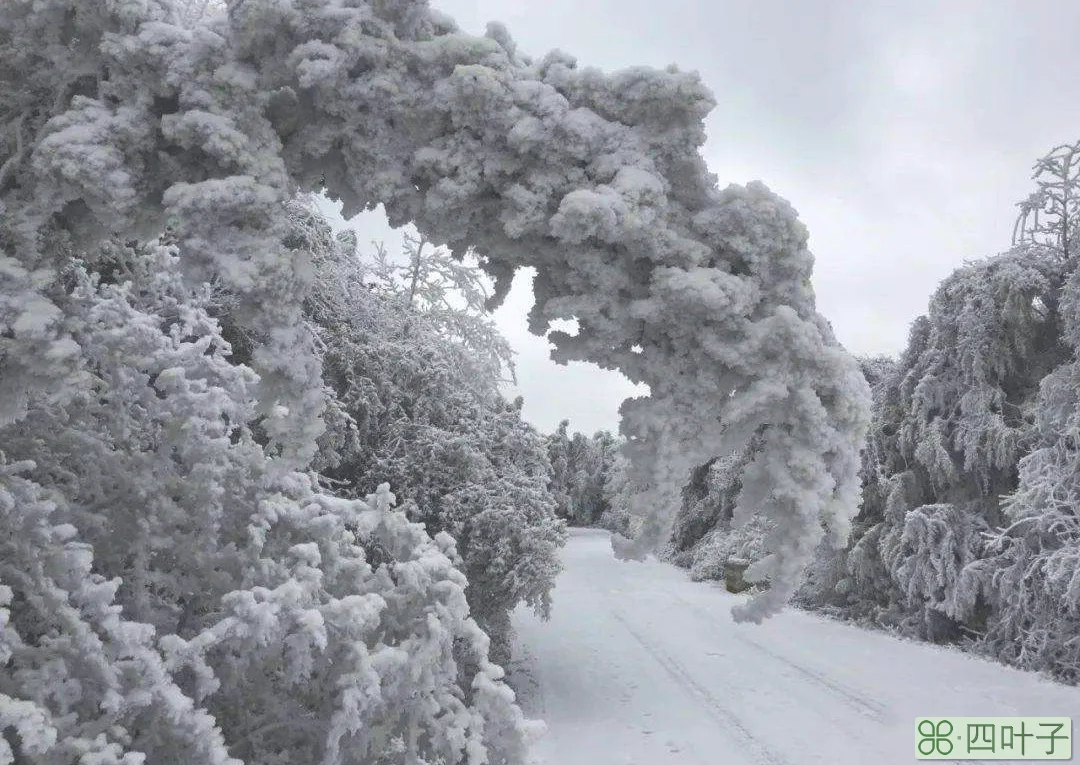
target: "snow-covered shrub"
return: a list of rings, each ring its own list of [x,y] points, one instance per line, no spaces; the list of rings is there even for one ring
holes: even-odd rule
[[[9,541],[25,538],[27,547],[3,551],[6,620],[16,685],[0,687],[33,722],[58,717],[49,746],[36,747],[34,735],[52,736],[51,727],[19,738],[20,761],[46,764],[81,746],[143,753],[152,760],[225,761],[230,756],[253,762],[403,763],[417,760],[523,762],[528,728],[488,654],[488,640],[470,615],[452,540],[444,535],[433,543],[421,526],[390,510],[387,490],[364,501],[335,499],[318,491],[303,473],[279,473],[251,432],[257,418],[255,372],[230,360],[230,347],[210,311],[214,294],[185,284],[173,246],[155,243],[109,246],[63,272],[62,291],[53,295],[82,375],[78,390],[29,392],[23,416],[0,430],[7,452],[20,459],[0,511]],[[80,617],[102,633],[103,648],[81,634]],[[471,668],[464,700],[458,683],[463,663]]]
[[[210,611],[239,578],[229,547],[242,539],[249,514],[256,509],[259,476],[265,471],[266,455],[251,437],[250,424],[257,420],[255,393],[258,378],[251,369],[233,364],[218,324],[209,314],[210,290],[185,285],[175,248],[157,243],[133,246],[108,243],[84,263],[72,262],[53,298],[60,313],[57,321],[77,349],[80,386],[61,398],[40,390],[28,393],[26,414],[0,431],[0,437],[10,455],[35,462],[27,477],[64,495],[80,540],[92,546],[98,573],[122,580],[117,595],[126,615],[166,633],[182,629],[189,612]]]
[[[63,519],[71,514],[62,493],[46,489],[25,476],[37,466],[32,462],[9,462],[0,452],[0,669],[0,763],[49,764],[63,762],[92,762],[104,765],[138,765],[144,762],[178,761],[211,765],[241,765],[230,754],[216,720],[184,694],[169,673],[156,646],[153,627],[126,618],[115,598],[120,581],[96,572],[92,547],[79,540],[79,530]]]
[[[230,751],[250,762],[281,763],[316,761],[328,763],[524,762],[529,729],[502,679],[503,670],[487,661],[488,639],[471,617],[465,595],[466,577],[453,566],[453,541],[444,533],[433,543],[422,527],[389,508],[393,498],[384,485],[364,502],[316,494],[304,478],[298,475],[277,494],[264,500],[249,530],[253,544],[242,552],[252,572],[245,587],[224,596],[218,614],[190,638],[170,635],[161,640],[171,670],[191,679],[192,696],[214,713],[230,741]],[[465,699],[456,682],[462,658],[477,669]]]
[[[813,563],[808,567],[805,580],[796,597],[796,602],[805,607],[823,609],[832,614],[879,626],[897,627],[903,618],[905,599],[882,558],[881,537],[889,529],[884,522],[855,522],[849,547],[841,554],[831,551],[820,550]]]

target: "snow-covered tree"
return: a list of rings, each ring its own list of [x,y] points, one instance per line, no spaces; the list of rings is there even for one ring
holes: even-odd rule
[[[1078,288],[1075,236],[1078,176],[1074,148],[1065,145],[1035,164],[1038,193],[1021,205],[1013,249],[1001,255],[964,266],[946,279],[932,297],[928,314],[914,322],[907,348],[895,366],[862,364],[873,391],[873,418],[863,465],[863,502],[847,552],[819,554],[799,594],[799,603],[895,627],[927,639],[956,640],[1024,668],[1048,670],[1073,681],[1080,676],[1076,630],[1078,566],[1076,441],[1080,380],[1076,361]]]
[[[1037,436],[1040,382],[1067,358],[1059,307],[1065,271],[1060,253],[1049,247],[1025,243],[1002,255],[965,266],[946,279],[933,296],[926,321],[913,330],[912,341],[883,400],[874,451],[884,476],[906,474],[911,478],[904,512],[883,515],[879,543],[893,582],[903,594],[915,633],[938,636],[959,635],[983,627],[983,608],[968,577],[961,580],[959,569],[984,554],[980,534],[1005,523],[1000,497],[1018,488],[1017,464],[1030,451]],[[882,496],[880,475],[869,486],[868,499]],[[951,627],[940,622],[943,616],[954,621]],[[865,507],[865,521],[873,518]]]
[[[980,585],[993,610],[983,645],[987,653],[1024,668],[1049,671],[1072,682],[1080,680],[1080,533],[1080,367],[1075,359],[1043,379],[1038,423],[1040,439],[1036,448],[1019,462],[1020,485],[1005,501],[1006,526],[990,541],[987,558],[971,568],[970,575]]]
[[[1062,259],[1070,259],[1076,256],[1076,237],[1080,224],[1080,142],[1069,145],[1060,145],[1036,162],[1032,178],[1036,182],[1037,190],[1019,205],[1020,213],[1014,226],[1013,245],[1031,244],[1052,250]]]
[[[740,478],[742,471],[753,455],[752,448],[711,460],[691,471],[690,478],[682,493],[682,503],[675,520],[669,545],[672,556],[678,561],[694,549],[710,532],[730,530],[741,487]]]
[[[632,499],[643,489],[635,481],[629,463],[621,453],[616,453],[604,487],[605,500],[607,507],[598,522],[601,527],[626,537],[633,537],[638,533],[641,517],[632,515],[631,508]]]
[[[521,57],[501,26],[476,39],[421,2],[235,0],[222,14],[160,0],[12,0],[0,6],[0,435],[6,449],[0,524],[9,530],[0,562],[4,671],[0,698],[5,760],[45,764],[88,755],[96,761],[399,763],[521,763],[528,730],[466,602],[467,573],[544,608],[557,532],[543,496],[544,444],[508,409],[463,444],[426,431],[428,447],[454,452],[431,463],[473,471],[476,438],[498,445],[489,463],[447,507],[465,521],[461,552],[393,510],[385,483],[363,498],[337,499],[309,469],[339,469],[373,426],[418,421],[396,410],[431,405],[432,396],[407,397],[385,412],[355,409],[373,391],[327,352],[334,332],[311,318],[317,267],[311,248],[296,240],[288,205],[298,190],[326,189],[351,211],[384,204],[394,223],[412,221],[427,239],[460,255],[472,246],[503,297],[516,267],[537,267],[534,331],[561,317],[578,319],[577,336],[554,335],[559,359],[581,358],[624,371],[653,392],[622,407],[640,508],[652,508],[642,545],[664,538],[666,502],[692,465],[737,449],[764,426],[762,451],[743,473],[743,503],[773,517],[774,589],[742,614],[757,619],[782,607],[824,524],[840,542],[857,499],[858,450],[866,422],[866,386],[814,307],[805,231],[788,205],[759,184],[718,190],[699,153],[711,97],[693,74],[639,68],[606,76],[556,52],[535,63]],[[388,368],[430,372],[444,389],[453,367],[396,344],[384,351],[406,357]],[[421,516],[431,486],[408,474],[395,488]],[[399,455],[392,428],[368,484]],[[424,427],[403,434],[424,445]]]
[[[1028,669],[1046,670],[1072,682],[1080,680],[1080,510],[1080,257],[1077,250],[1078,205],[1080,201],[1080,170],[1077,166],[1078,145],[1057,147],[1035,165],[1035,178],[1040,190],[1022,207],[1016,230],[1028,247],[1059,261],[1062,275],[1059,290],[1040,308],[1052,322],[1062,349],[1063,362],[1042,378],[1034,405],[1033,444],[1029,452],[1019,460],[1017,489],[1004,499],[1004,528],[989,541],[987,558],[970,567],[968,574],[977,583],[992,609],[982,646],[989,654]]]
[[[692,580],[724,579],[732,562],[744,568],[748,564],[756,566],[749,574],[759,583],[767,583],[769,576],[756,573],[768,553],[766,541],[775,529],[775,522],[758,514],[740,515],[736,513],[742,488],[741,477],[746,466],[754,459],[761,444],[759,437],[752,439],[744,450],[711,460],[691,471],[690,478],[682,493],[682,502],[676,516],[668,546],[664,551],[664,557],[688,569]]]
[[[509,660],[509,612],[523,601],[546,617],[559,564],[556,553],[565,536],[547,486],[550,469],[543,437],[521,419],[520,407],[505,400],[499,390],[507,345],[485,318],[475,312],[475,301],[482,293],[478,271],[407,240],[405,253],[412,257],[400,268],[378,253],[374,263],[358,260],[349,237],[334,238],[328,226],[310,206],[299,202],[292,206],[293,232],[290,241],[311,251],[315,277],[304,308],[320,349],[333,417],[320,443],[323,472],[338,492],[363,497],[384,480],[402,488],[396,493],[412,519],[422,521],[431,535],[446,531],[456,539],[473,614],[492,638],[492,654],[501,664]]]
[[[555,432],[547,436],[547,448],[551,469],[549,489],[556,503],[556,511],[559,516],[565,518],[570,518],[572,514],[571,495],[571,464],[569,424],[569,420],[564,419],[559,424]]]
[[[887,521],[879,541],[881,559],[887,568],[893,582],[903,595],[902,609],[909,615],[902,625],[906,632],[935,641],[954,640],[960,631],[959,627],[974,615],[979,588],[964,573],[964,569],[982,556],[984,543],[982,538],[990,526],[979,516],[961,511],[951,504],[922,505],[913,509],[904,504],[904,479],[911,475],[904,473],[896,478],[887,513]]]
[[[864,467],[864,504],[856,520],[857,533],[853,543],[880,523],[886,526],[874,535],[880,545],[918,533],[906,515],[925,506],[929,517],[948,518],[969,529],[988,529],[1002,523],[1000,496],[1017,487],[1016,463],[1029,451],[1033,437],[1033,410],[1040,380],[1064,359],[1057,310],[1062,274],[1060,259],[1047,249],[1024,246],[987,260],[965,265],[944,280],[931,299],[928,314],[913,325],[909,345],[896,366],[875,385],[874,421]],[[893,480],[902,473],[909,476],[904,502],[907,510],[890,518],[887,511]],[[901,579],[879,583],[885,592],[898,585],[910,605],[912,581],[905,573]],[[902,557],[919,554],[911,545],[896,548]],[[873,556],[862,556],[859,561],[880,573]],[[937,602],[939,595],[930,589],[923,593],[925,603]],[[887,566],[895,575],[908,565],[897,562]],[[967,540],[970,533],[957,527],[952,531]],[[828,601],[832,595],[822,591],[820,600]]]
[[[495,378],[506,377],[508,382],[515,382],[512,350],[508,342],[499,332],[487,311],[491,296],[487,280],[476,264],[460,261],[443,248],[433,247],[422,238],[406,233],[403,237],[402,257],[396,260],[389,256],[384,245],[378,244],[368,269],[369,284],[380,291],[398,296],[410,310],[420,313],[442,336],[467,348],[469,357],[482,363],[481,375]]]

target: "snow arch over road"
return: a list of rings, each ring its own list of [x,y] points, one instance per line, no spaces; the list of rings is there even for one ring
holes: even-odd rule
[[[518,53],[505,28],[491,24],[485,37],[470,36],[421,0],[236,0],[222,17],[191,31],[172,23],[172,5],[161,0],[50,0],[45,11],[17,2],[0,37],[39,41],[49,64],[34,60],[35,78],[3,96],[19,146],[0,175],[19,259],[40,264],[41,233],[58,225],[83,238],[105,232],[137,234],[172,223],[190,276],[219,279],[250,298],[250,322],[274,329],[254,360],[262,378],[268,434],[279,444],[284,466],[304,465],[320,431],[319,365],[296,321],[310,271],[302,256],[283,245],[281,204],[299,189],[325,188],[345,203],[346,214],[384,204],[392,223],[413,222],[428,238],[460,252],[473,247],[504,295],[517,267],[537,268],[531,330],[542,334],[554,318],[577,318],[578,334],[553,333],[557,360],[587,360],[647,384],[652,394],[623,403],[621,426],[642,492],[637,503],[651,515],[637,552],[664,538],[676,494],[691,467],[757,438],[761,447],[745,470],[739,513],[764,512],[779,522],[770,543],[773,586],[740,614],[756,620],[780,609],[825,528],[840,542],[858,505],[858,457],[868,419],[869,393],[858,369],[815,308],[806,231],[790,206],[759,183],[720,189],[700,156],[704,118],[715,102],[696,74],[639,67],[606,75],[556,51],[536,62]]]

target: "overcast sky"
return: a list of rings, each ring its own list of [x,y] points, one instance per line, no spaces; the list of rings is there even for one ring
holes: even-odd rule
[[[431,5],[453,16],[464,31],[482,35],[488,20],[504,21],[522,52],[538,57],[556,47],[576,56],[580,64],[612,70],[638,64],[698,71],[719,103],[709,118],[705,157],[723,185],[760,179],[792,203],[809,229],[819,310],[830,319],[842,343],[855,354],[900,353],[911,321],[923,311],[935,286],[963,261],[991,255],[1008,248],[1017,202],[1032,190],[1031,164],[1055,145],[1080,139],[1080,0],[907,0],[893,3],[860,0],[435,0]],[[533,300],[526,276],[521,276],[495,320],[518,352],[518,373],[526,418],[547,432],[567,417],[575,430],[616,429],[618,404],[634,390],[620,375],[577,364],[562,368],[549,361],[547,341],[528,335],[524,318]],[[401,238],[368,216],[355,222],[363,242],[377,237],[395,248]]]

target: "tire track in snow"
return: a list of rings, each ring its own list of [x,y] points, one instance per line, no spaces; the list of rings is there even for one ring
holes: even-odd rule
[[[636,642],[683,688],[696,697],[703,710],[726,731],[740,740],[757,765],[793,765],[788,759],[765,744],[748,729],[740,718],[715,697],[709,689],[697,681],[687,669],[669,654],[633,628],[622,614],[616,611],[611,611],[612,617],[622,625]]]
[[[815,685],[821,688],[838,701],[863,716],[880,723],[886,722],[889,716],[889,710],[886,705],[867,695],[835,681],[816,671],[794,661],[741,634],[736,630],[722,629],[723,624],[705,609],[681,597],[675,596],[678,601],[709,623],[714,632],[723,634],[724,638],[732,638],[741,644],[749,647],[777,662],[792,669]]]
[[[672,595],[675,599],[707,622],[715,633],[734,640],[757,651],[775,661],[794,670],[813,684],[827,691],[829,695],[858,713],[880,724],[887,724],[891,717],[889,707],[867,695],[835,681],[818,672],[789,659],[734,630],[724,629],[725,624],[719,620],[706,609],[678,595]],[[983,760],[965,760],[971,765],[990,765]]]

